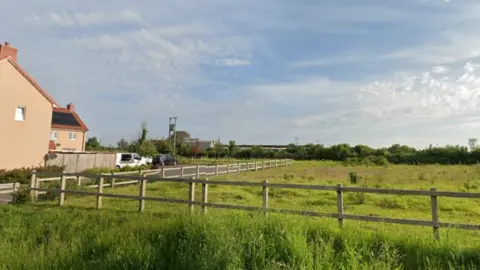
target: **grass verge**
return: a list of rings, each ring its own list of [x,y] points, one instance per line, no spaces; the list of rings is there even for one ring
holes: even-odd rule
[[[140,214],[116,211],[98,211],[70,208],[23,206],[0,206],[0,229],[0,269],[214,269],[476,269],[480,268],[480,246],[463,248],[444,241],[436,243],[421,234],[399,238],[380,232],[360,232],[354,228],[340,230],[321,219],[310,219],[287,216],[270,216],[266,219],[261,215],[233,213],[217,214],[213,213],[205,217],[186,213],[178,213],[167,218],[154,213]]]

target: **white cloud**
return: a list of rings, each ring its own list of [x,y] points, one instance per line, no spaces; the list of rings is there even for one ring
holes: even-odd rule
[[[76,12],[67,12],[59,13],[51,11],[48,15],[34,15],[28,18],[28,21],[33,24],[39,26],[47,26],[70,27],[79,26],[86,27],[110,23],[127,22],[140,23],[142,20],[140,14],[133,10],[124,9],[117,12],[107,12],[109,13],[95,12],[84,13]]]
[[[188,1],[168,0],[135,2],[118,0],[114,9],[107,2],[87,0],[76,3],[56,0],[26,1],[24,10],[12,9],[19,1],[7,0],[4,7],[13,13],[4,14],[6,38],[19,48],[20,63],[62,103],[74,102],[91,129],[90,133],[110,142],[135,134],[141,120],[147,119],[153,135],[165,135],[168,116],[179,116],[179,127],[205,138],[235,139],[240,143],[289,143],[298,135],[301,142],[319,140],[323,143],[352,142],[378,144],[401,142],[421,144],[431,139],[439,142],[460,141],[463,135],[453,133],[459,128],[454,122],[462,119],[462,127],[473,133],[480,128],[473,124],[477,119],[463,117],[478,113],[479,75],[475,63],[479,57],[480,39],[476,37],[476,26],[480,21],[480,4],[472,2],[406,1],[388,3],[378,0],[366,3],[351,0],[316,3],[292,3],[273,1],[230,1],[210,0]]]

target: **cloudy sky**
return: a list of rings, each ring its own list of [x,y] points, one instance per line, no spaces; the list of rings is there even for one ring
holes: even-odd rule
[[[466,144],[469,137],[480,137],[480,34],[480,2],[475,0],[412,0],[396,1],[374,0],[308,0],[298,1],[276,0],[145,0],[141,1],[111,0],[94,1],[34,0],[2,0],[2,23],[0,37],[19,49],[19,63],[48,91],[63,105],[72,101],[90,129],[90,136],[97,136],[105,143],[114,143],[121,138],[134,139],[143,120],[147,121],[151,136],[167,136],[169,116],[178,116],[178,128],[204,139],[235,140],[239,143],[281,144],[294,142],[297,136],[300,143],[359,143],[378,146],[402,143],[420,147],[430,144]]]

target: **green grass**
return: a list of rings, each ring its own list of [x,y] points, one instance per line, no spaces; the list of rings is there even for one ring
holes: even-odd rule
[[[0,268],[13,269],[251,269],[480,269],[480,232],[449,229],[440,229],[441,241],[433,241],[432,228],[345,220],[344,229],[338,229],[335,219],[270,214],[267,219],[260,215],[231,210],[209,209],[206,217],[191,215],[185,205],[146,201],[145,213],[138,214],[138,201],[109,198],[103,198],[103,211],[91,210],[95,205],[95,197],[83,197],[67,195],[65,207],[60,209],[55,202],[38,202],[32,205],[0,207]],[[294,183],[375,187],[379,188],[424,189],[435,187],[439,190],[480,192],[480,169],[476,166],[434,166],[347,167],[335,162],[296,162],[291,167],[219,176],[211,179],[222,179],[260,182],[267,179],[272,183]],[[346,193],[345,198],[345,213],[363,215],[431,220],[429,197]],[[324,212],[336,212],[336,192],[271,188],[269,207]],[[480,224],[480,199],[439,198],[440,221],[476,224]],[[262,188],[209,185],[209,202],[255,206],[262,206]],[[146,196],[187,199],[188,185],[181,183],[148,183]],[[104,192],[138,195],[138,185],[112,189],[106,188]],[[350,172],[358,174],[357,184],[352,184],[349,179]],[[195,197],[201,199],[201,187],[197,185]]]
[[[149,213],[140,214],[108,210],[98,211],[73,208],[60,208],[25,206],[1,206],[0,213],[2,220],[0,227],[0,269],[216,269],[478,269],[480,265],[480,246],[465,248],[445,242],[434,243],[420,234],[401,238],[389,235],[382,231],[366,233],[353,228],[339,230],[327,220],[272,215],[267,218],[256,214],[251,215],[235,213],[224,214],[213,213],[205,217],[183,213],[168,216]]]
[[[270,183],[295,183],[329,185],[364,186],[382,188],[411,189],[420,189],[427,190],[431,187],[435,187],[440,191],[462,191],[479,192],[480,180],[480,169],[476,166],[401,166],[379,167],[345,167],[337,163],[327,162],[296,162],[294,166],[255,172],[246,172],[209,178],[260,182],[268,179]],[[389,195],[346,193],[344,199],[345,213],[363,215],[414,219],[431,220],[430,207],[430,198],[425,196]],[[332,191],[324,191],[289,189],[278,189],[270,188],[269,207],[298,210],[305,210],[332,213],[336,213],[336,193]],[[480,199],[448,198],[440,197],[438,200],[440,221],[473,224],[480,224]],[[262,187],[215,186],[209,185],[209,202],[251,206],[262,206]],[[188,199],[188,185],[181,183],[157,183],[147,184],[147,196],[169,198]],[[131,200],[108,198],[104,198],[103,207],[107,209],[130,211],[136,211],[138,202]],[[146,202],[146,212],[174,213],[187,207],[183,205],[150,202]],[[90,208],[95,206],[95,198],[67,195],[66,205]],[[104,192],[110,193],[136,195],[139,193],[137,185],[112,189],[106,188]],[[349,182],[349,172],[356,172],[358,176],[358,183],[354,185]],[[406,234],[412,230],[422,230],[430,232],[430,228],[421,228],[406,226]],[[473,232],[466,231],[461,234],[480,240],[480,236]],[[358,226],[375,227],[382,224],[366,223],[359,223]],[[197,186],[195,196],[199,201],[201,197],[201,186]],[[442,234],[449,232],[442,229]],[[397,226],[389,225],[396,230]]]

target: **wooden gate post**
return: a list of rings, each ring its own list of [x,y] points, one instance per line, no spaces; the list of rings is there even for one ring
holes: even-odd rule
[[[439,230],[439,225],[438,208],[438,204],[436,192],[437,192],[436,188],[432,188],[430,189],[431,195],[431,207],[432,223],[434,238],[435,240],[439,240],[440,239]]]
[[[188,198],[189,202],[188,204],[191,212],[193,213],[194,211],[194,205],[193,203],[195,199],[195,183],[193,182],[189,182],[189,191]]]
[[[143,198],[146,194],[147,179],[142,179],[140,180],[139,193],[139,212],[143,212],[145,207],[145,202]]]
[[[338,184],[337,187],[337,202],[338,220],[338,224],[340,228],[343,228],[344,221],[343,216],[344,212],[343,201],[343,186],[342,184]]]
[[[32,173],[30,181],[30,199],[31,201],[35,201],[36,199],[36,191],[32,189],[36,188],[36,184],[37,180],[36,170],[33,170]]]
[[[104,178],[100,176],[97,177],[98,181],[97,193],[96,200],[96,209],[98,210],[102,208],[102,197],[101,193],[103,193]]]
[[[65,193],[66,183],[66,179],[65,172],[66,174],[65,170],[62,174],[60,181],[61,181],[60,186],[59,202],[59,206],[63,206],[65,199]]]
[[[207,211],[207,207],[206,205],[208,201],[208,185],[207,183],[203,183],[202,186],[202,203],[201,205],[202,209],[202,213],[205,215]],[[204,179],[207,180],[208,182],[208,179]]]
[[[264,215],[267,216],[268,216],[268,210],[267,212],[268,206],[269,195],[268,180],[264,180],[263,185],[263,207]]]

